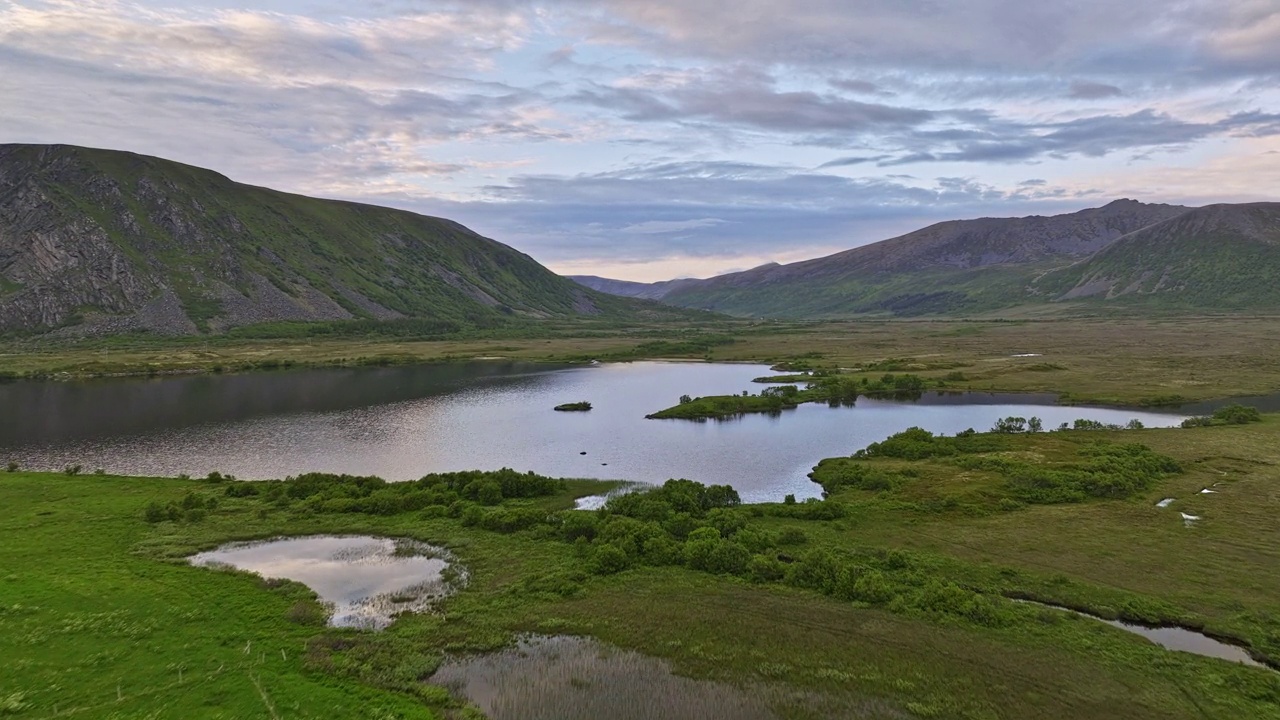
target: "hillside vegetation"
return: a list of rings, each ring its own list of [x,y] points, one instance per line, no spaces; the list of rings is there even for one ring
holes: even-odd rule
[[[1045,275],[1033,286],[1041,295],[1061,300],[1084,298],[1130,304],[1155,304],[1220,310],[1280,308],[1280,288],[1275,281],[1280,275],[1280,203],[1259,203],[1239,205],[1215,205],[1197,209],[1128,235],[1084,261]]]
[[[505,319],[671,313],[590,291],[547,270],[525,254],[477,234],[455,222],[387,208],[305,197],[237,183],[211,171],[130,153],[66,146],[0,145],[0,332],[78,326],[84,335],[143,330],[167,334],[189,334],[274,321],[425,320],[417,332],[490,325]]]
[[[1040,300],[1027,290],[1032,280],[1049,269],[1070,264],[1110,245],[1126,234],[1179,215],[1188,208],[1120,200],[1099,208],[1050,217],[987,218],[939,223],[905,235],[812,260],[763,267],[676,286],[662,296],[664,302],[740,315],[793,318],[831,318],[865,314],[889,314],[907,316],[976,313]]]
[[[785,265],[772,265],[703,280],[684,280],[646,285],[593,278],[582,282],[606,292],[656,298],[674,305],[713,310],[739,316],[799,319],[832,319],[871,315],[914,316],[964,316],[1021,313],[1160,311],[1178,313],[1264,312],[1280,308],[1280,293],[1272,279],[1280,274],[1280,202],[1189,208],[1118,200],[1103,207],[1059,216],[966,220],[940,223],[909,234],[824,257]]]

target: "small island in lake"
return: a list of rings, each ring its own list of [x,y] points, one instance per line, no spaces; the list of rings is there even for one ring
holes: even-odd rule
[[[558,405],[553,409],[556,411],[568,412],[579,411],[590,411],[592,408],[592,403],[583,401]]]

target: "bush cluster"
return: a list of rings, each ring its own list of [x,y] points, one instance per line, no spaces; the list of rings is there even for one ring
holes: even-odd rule
[[[1234,404],[1219,409],[1210,416],[1199,416],[1186,419],[1182,424],[1182,428],[1204,427],[1216,425],[1241,425],[1261,421],[1261,415],[1257,408]]]
[[[918,427],[912,427],[855,453],[854,458],[891,458],[916,460],[965,454],[995,452],[1007,449],[1008,441],[997,434],[981,434],[970,428],[952,437],[937,435]]]
[[[288,478],[283,481],[266,483],[231,483],[224,492],[230,497],[262,496],[265,500],[284,505],[300,502],[303,507],[318,513],[359,513],[390,515],[436,507],[438,513],[458,517],[469,503],[495,507],[505,499],[547,496],[564,490],[564,481],[534,474],[505,469],[495,471],[471,471],[431,474],[413,482],[389,482],[379,477],[311,473]]]
[[[1026,503],[1045,504],[1080,502],[1090,498],[1125,498],[1148,489],[1158,480],[1181,471],[1177,461],[1140,444],[1113,444],[1098,442],[1078,451],[1082,462],[1058,466],[1036,464],[1005,456],[962,457],[956,461],[963,468],[997,472],[1006,479],[1006,486],[1013,498]]]
[[[208,512],[217,508],[219,503],[217,496],[203,496],[189,491],[180,501],[163,504],[157,501],[153,501],[144,508],[144,519],[151,524],[167,521],[179,522],[177,521],[198,522],[204,520]]]
[[[890,491],[898,489],[911,477],[916,476],[913,470],[895,471],[873,466],[851,458],[829,458],[821,461],[808,476],[813,481],[821,485],[825,495],[829,496],[841,490],[848,488],[871,491]]]

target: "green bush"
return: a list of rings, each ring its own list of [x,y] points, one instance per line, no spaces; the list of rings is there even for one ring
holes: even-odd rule
[[[169,519],[169,515],[165,507],[157,501],[153,501],[148,504],[144,510],[144,519],[149,523],[157,523]]]
[[[1257,408],[1244,406],[1237,404],[1233,404],[1219,409],[1213,413],[1212,419],[1224,424],[1246,424],[1261,421],[1261,416]]]
[[[591,571],[596,574],[603,575],[616,573],[627,569],[630,564],[630,558],[626,552],[614,545],[608,543],[595,546],[590,561]]]
[[[802,545],[808,542],[808,537],[804,531],[798,528],[793,527],[789,527],[782,530],[778,537],[777,544],[781,546]]]
[[[782,581],[786,575],[786,565],[775,557],[764,555],[753,555],[747,566],[747,576],[755,583],[773,583]]]

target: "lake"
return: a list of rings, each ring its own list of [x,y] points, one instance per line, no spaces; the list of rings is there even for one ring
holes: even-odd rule
[[[643,362],[582,366],[486,361],[382,368],[341,368],[242,374],[0,384],[0,407],[18,409],[0,414],[0,462],[17,461],[29,469],[60,469],[69,463],[129,475],[202,475],[215,470],[245,479],[277,478],[309,471],[376,475],[395,480],[415,479],[429,472],[509,467],[554,476],[629,480],[658,483],[674,477],[735,486],[746,501],[776,501],[791,493],[800,498],[821,496],[821,488],[805,476],[820,459],[848,454],[913,425],[949,435],[971,427],[986,431],[998,418],[1039,416],[1047,429],[1080,417],[1116,424],[1137,418],[1150,427],[1178,425],[1183,415],[1122,409],[1056,406],[1053,395],[929,394],[915,402],[860,399],[852,409],[810,404],[776,415],[750,415],[723,421],[648,420],[643,416],[676,403],[682,394],[698,396],[760,391],[753,378],[771,373],[765,365]],[[554,405],[582,400],[594,404],[590,412],[554,412]]]

